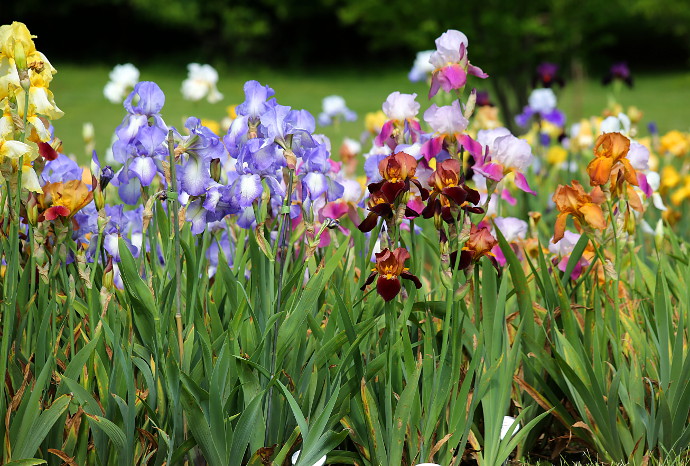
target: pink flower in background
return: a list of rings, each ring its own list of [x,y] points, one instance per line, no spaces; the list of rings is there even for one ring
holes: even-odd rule
[[[467,73],[483,79],[489,76],[479,68],[470,64],[467,55],[468,39],[462,32],[455,30],[448,30],[435,40],[436,50],[430,56],[429,61],[434,68],[429,96],[430,99],[437,93],[440,87],[447,93],[454,89],[460,89],[465,86],[467,79]]]
[[[505,128],[493,129],[495,130],[480,131],[478,135],[479,144],[484,148],[483,152],[470,145],[466,146],[475,159],[474,170],[488,178],[498,182],[511,172],[515,174],[515,183],[518,188],[525,192],[536,195],[529,185],[524,174],[527,169],[534,161],[530,145],[524,140],[514,136]]]

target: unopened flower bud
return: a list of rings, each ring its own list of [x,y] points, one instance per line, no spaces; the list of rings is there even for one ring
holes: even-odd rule
[[[210,169],[210,175],[211,177],[215,182],[220,183],[220,181],[222,173],[222,167],[220,159],[216,158],[215,158],[211,160]]]
[[[109,166],[105,166],[101,171],[101,175],[99,181],[99,186],[101,190],[105,190],[105,189],[111,180],[113,179],[114,175],[113,169]]]
[[[30,224],[35,227],[37,223],[38,219],[38,201],[36,193],[30,191],[28,200],[26,205],[27,219]]]
[[[26,71],[27,67],[26,56],[23,44],[19,39],[15,43],[14,52],[14,56],[15,64],[19,72],[20,71]]]
[[[464,109],[463,116],[467,119],[469,119],[473,113],[476,105],[477,95],[477,91],[474,87],[469,96],[466,104]]]
[[[662,250],[664,238],[664,229],[663,220],[659,219],[656,226],[655,230],[654,239],[655,245],[658,251]]]
[[[103,286],[109,290],[114,290],[114,274],[113,261],[112,257],[109,257],[107,264],[104,270],[103,281]],[[96,266],[96,264],[93,265]]]
[[[626,231],[629,235],[633,235],[635,231],[636,225],[635,217],[631,209],[627,209],[625,215],[624,222],[624,226]]]

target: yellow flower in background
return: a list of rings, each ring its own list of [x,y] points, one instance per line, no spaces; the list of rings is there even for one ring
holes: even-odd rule
[[[690,135],[681,132],[677,130],[672,130],[660,138],[660,151],[662,154],[667,152],[679,157],[686,155],[690,150]]]
[[[540,131],[549,135],[553,139],[557,139],[562,133],[562,128],[546,120],[542,120],[541,130]]]
[[[7,139],[13,136],[14,128],[14,123],[8,97],[0,101],[0,108],[2,108],[2,116],[0,116],[0,138]]]
[[[582,119],[580,122],[573,125],[573,130],[570,139],[572,150],[579,151],[590,148],[594,142],[593,126],[589,119]],[[599,125],[601,120],[599,119]]]
[[[473,129],[477,130],[488,129],[495,129],[503,126],[503,125],[498,116],[499,111],[497,107],[485,106],[481,106],[476,109],[473,124]]]
[[[546,155],[546,159],[549,164],[554,165],[559,165],[565,162],[567,159],[568,152],[561,146],[551,146],[548,151]]]
[[[671,201],[674,205],[679,205],[686,199],[690,198],[690,175],[686,175],[684,178],[684,185],[673,193],[670,197]]]
[[[668,165],[663,168],[661,173],[660,190],[662,193],[676,186],[680,183],[681,179],[679,174],[675,167]]]
[[[378,110],[380,111],[367,113],[365,116],[365,124],[366,130],[370,132],[371,134],[378,135],[382,127],[388,119],[384,112],[382,110]]]
[[[205,119],[201,118],[201,123],[204,127],[205,126],[211,130],[214,134],[219,135],[221,134],[221,125],[217,121],[209,119]]]
[[[627,114],[633,124],[636,124],[640,122],[644,114],[643,113],[640,109],[635,106],[630,106],[627,111]]]
[[[234,104],[226,107],[227,116],[233,120],[238,117],[237,116],[236,109],[237,105],[235,104]]]

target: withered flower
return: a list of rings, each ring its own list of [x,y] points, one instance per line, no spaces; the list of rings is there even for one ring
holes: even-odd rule
[[[638,186],[637,173],[626,157],[630,148],[630,140],[620,133],[605,133],[600,136],[595,143],[594,153],[595,157],[587,166],[587,171],[590,177],[590,184],[593,186],[605,185],[610,179],[613,168],[619,163],[622,167],[625,179],[630,185]]]
[[[422,284],[416,276],[410,273],[408,268],[404,267],[405,261],[410,258],[409,252],[404,248],[398,248],[392,251],[387,248],[375,254],[376,262],[372,272],[360,290],[364,290],[367,286],[373,282],[374,278],[378,275],[376,287],[378,293],[386,302],[390,301],[397,296],[401,289],[401,285],[400,278],[411,280],[417,289],[421,288]]]
[[[564,235],[567,217],[573,215],[577,228],[580,229],[582,224],[586,224],[596,229],[602,230],[606,228],[606,223],[603,212],[600,205],[604,200],[602,191],[597,187],[593,190],[591,194],[586,193],[581,184],[577,181],[573,180],[570,186],[559,185],[556,190],[552,198],[557,208],[560,212],[556,220],[553,242],[554,244],[561,240]]]
[[[483,213],[483,208],[470,206],[470,204],[476,204],[480,202],[480,196],[478,192],[466,186],[463,178],[460,174],[461,168],[460,161],[453,159],[448,159],[438,164],[437,169],[433,172],[428,181],[432,189],[427,205],[422,212],[423,218],[440,217],[448,223],[453,223],[452,207],[458,207],[473,213]]]
[[[491,251],[497,243],[496,238],[491,233],[488,228],[484,227],[479,228],[474,224],[472,224],[469,237],[462,249],[460,255],[458,269],[462,270],[477,262],[483,256],[489,256],[496,267],[496,261],[494,255]],[[457,259],[457,252],[453,252],[450,256],[451,262],[454,265]]]

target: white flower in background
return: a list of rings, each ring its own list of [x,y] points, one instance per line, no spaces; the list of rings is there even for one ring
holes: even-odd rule
[[[116,65],[109,74],[110,81],[104,86],[104,95],[111,103],[121,104],[139,81],[140,72],[134,65],[128,63],[126,64]]]
[[[362,149],[361,143],[349,137],[345,137],[341,146],[340,151],[342,156],[344,152],[351,156],[355,156],[361,153]]]
[[[557,104],[556,96],[551,88],[540,88],[538,89],[534,89],[530,95],[528,100],[528,104],[531,109],[538,113],[545,114],[549,113],[555,109]]]
[[[291,461],[294,466],[297,462],[301,450],[297,450],[293,455],[292,454]],[[325,464],[326,460],[327,457],[325,455],[312,465],[313,466],[322,466]]]
[[[496,217],[494,220],[495,226],[504,236],[507,242],[513,242],[519,239],[525,239],[528,231],[528,223],[523,220],[513,217]]]
[[[420,82],[429,78],[434,70],[434,66],[430,62],[431,55],[434,53],[434,50],[425,50],[417,53],[413,66],[408,75],[409,80],[413,82]]]
[[[352,121],[356,120],[356,113],[348,108],[343,97],[336,95],[332,95],[324,98],[322,102],[322,113],[319,115],[318,120],[320,125],[324,126],[332,124],[334,120],[341,117],[346,121]]]
[[[202,65],[197,63],[190,63],[188,66],[188,77],[183,81],[181,91],[185,100],[198,101],[206,97],[209,103],[215,103],[223,100],[223,96],[218,90],[216,86],[219,78],[216,70],[211,66],[207,64]]]
[[[504,416],[502,425],[500,433],[500,439],[502,440],[508,433],[512,425],[516,418],[509,416]],[[521,428],[519,423],[514,426],[511,432],[511,438]]]
[[[649,170],[649,164],[650,152],[648,148],[643,145],[638,143],[634,141],[631,141],[630,147],[626,157],[630,162],[634,169],[638,171],[645,171]]]
[[[616,116],[610,116],[603,120],[600,126],[600,131],[603,135],[603,133],[619,132],[625,135],[629,135],[631,124],[631,120],[625,113],[620,113]]]
[[[395,91],[388,96],[382,107],[383,111],[390,121],[391,120],[401,122],[410,119],[414,119],[419,111],[421,105],[415,100],[417,95],[416,93],[410,94],[402,94],[398,91]]]
[[[558,243],[554,244],[552,243],[553,237],[549,243],[548,247],[550,252],[559,256],[562,257],[569,255],[573,251],[575,246],[580,239],[581,235],[567,230],[564,232],[564,236]]]

